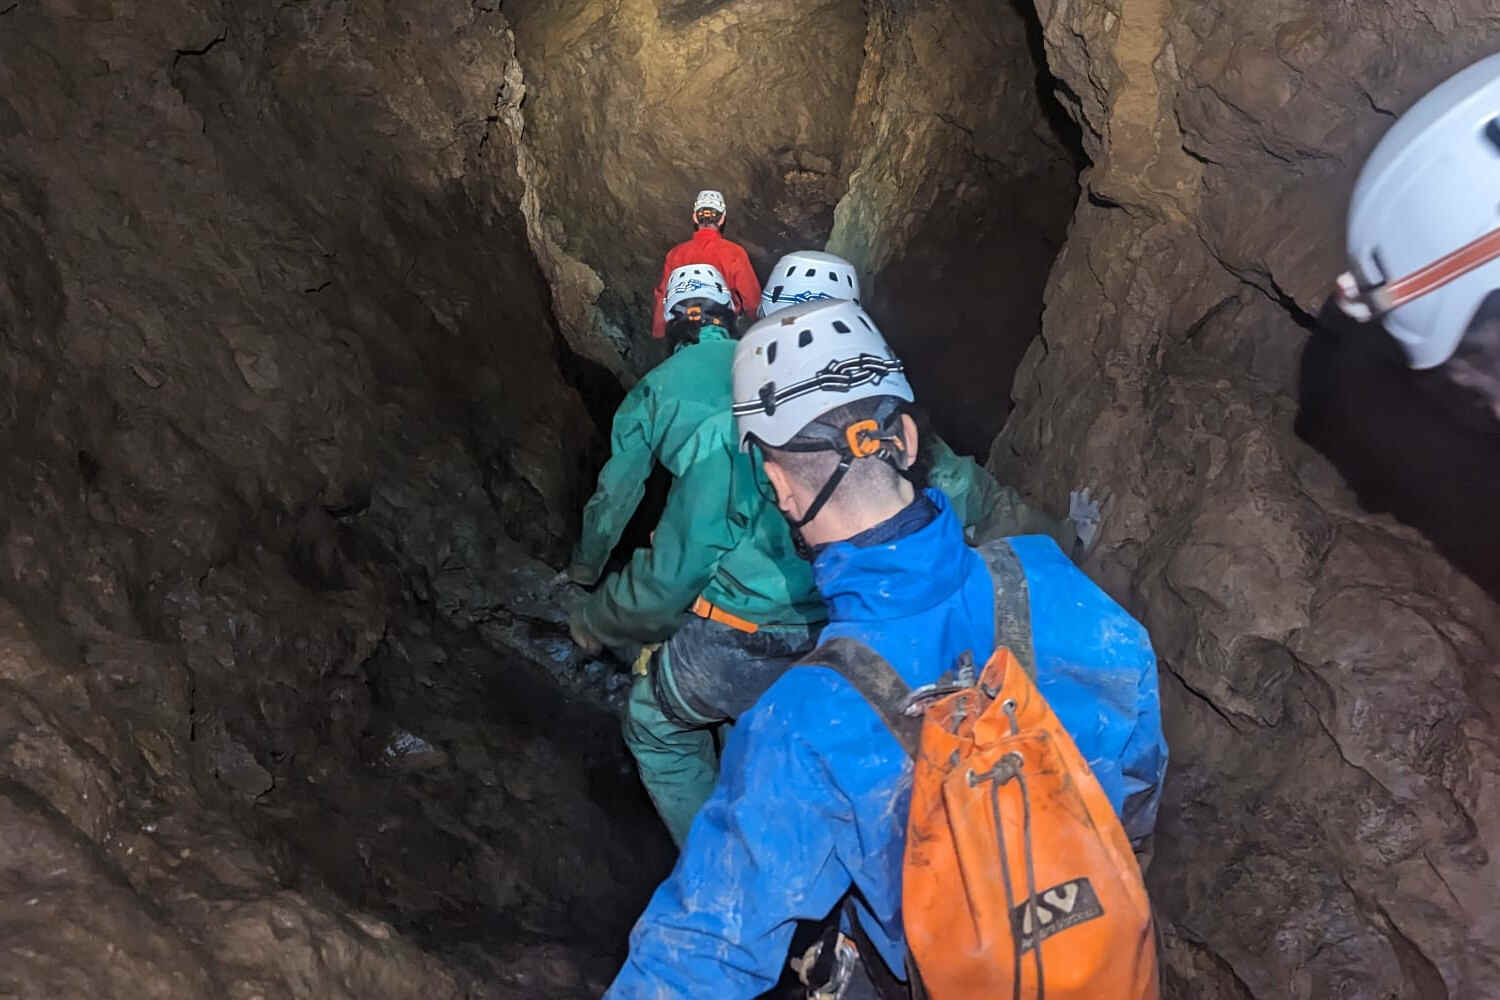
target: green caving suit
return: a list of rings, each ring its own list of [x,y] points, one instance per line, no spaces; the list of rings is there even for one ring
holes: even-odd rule
[[[582,531],[568,573],[580,585],[595,584],[640,501],[654,463],[659,461],[674,478],[651,545],[636,550],[627,565],[604,581],[573,614],[586,631],[610,647],[669,640],[652,659],[649,677],[635,677],[623,730],[646,787],[674,838],[680,845],[696,812],[711,792],[718,773],[713,728],[747,709],[790,661],[810,649],[827,614],[807,562],[797,555],[788,526],[772,501],[756,456],[739,450],[731,410],[731,367],[736,344],[724,329],[706,324],[696,344],[684,345],[635,385],[614,415],[610,454],[584,512]],[[1059,525],[1025,505],[1014,490],[1000,486],[970,458],[961,458],[934,436],[934,462],[928,479],[947,494],[964,526],[987,534],[1044,533],[1060,537]],[[760,627],[753,635],[687,613],[697,597]]]

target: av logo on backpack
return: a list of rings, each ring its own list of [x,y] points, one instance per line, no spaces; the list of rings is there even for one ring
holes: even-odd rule
[[[1037,943],[1061,931],[1104,915],[1104,910],[1088,878],[1079,878],[1042,891],[1034,902],[1024,903],[1012,910],[1012,932],[1023,951],[1033,948]]]
[[[837,669],[863,695],[913,758],[913,781],[902,882],[902,920],[913,967],[908,970],[914,996],[935,1000],[1157,1000],[1159,993],[1152,917],[1139,867],[1114,809],[1073,742],[1019,660],[1007,648],[998,648],[976,682],[972,662],[962,665],[956,681],[912,692],[890,664],[860,642],[840,637],[822,644],[804,663]]]

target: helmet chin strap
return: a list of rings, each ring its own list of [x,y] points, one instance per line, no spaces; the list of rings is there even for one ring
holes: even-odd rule
[[[854,457],[846,454],[840,456],[840,462],[813,500],[803,517],[794,521],[789,521],[790,525],[800,533],[800,529],[817,517],[847,473]]]
[[[815,422],[802,432],[812,440],[793,441],[781,446],[782,450],[805,453],[823,451],[836,451],[840,461],[818,492],[800,519],[787,518],[799,553],[809,559],[811,550],[802,534],[802,529],[820,514],[856,460],[879,457],[904,476],[906,472],[897,458],[906,452],[897,421],[896,428],[889,427],[893,420],[899,421],[901,409],[898,401],[893,401],[887,406],[883,406],[874,418],[859,420],[841,428]]]
[[[795,550],[799,557],[810,563],[814,556],[812,547],[806,539],[802,528],[818,516],[846,474],[854,459],[852,455],[841,455],[839,464],[820,490],[803,516],[798,520],[784,514],[788,523]],[[789,449],[803,451],[832,450],[821,448]]]

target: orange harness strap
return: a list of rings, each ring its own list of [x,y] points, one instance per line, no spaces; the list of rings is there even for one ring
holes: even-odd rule
[[[700,595],[695,601],[691,608],[691,612],[702,618],[714,621],[748,634],[753,634],[757,632],[759,627],[756,623],[751,622],[726,611],[712,604]]]

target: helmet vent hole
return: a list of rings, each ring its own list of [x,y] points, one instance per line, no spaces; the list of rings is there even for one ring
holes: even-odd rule
[[[1490,119],[1486,124],[1484,128],[1484,136],[1498,154],[1500,151],[1500,115]]]
[[[799,347],[807,347],[813,342],[813,332],[809,329],[804,329],[799,334],[798,343]]]
[[[767,346],[766,355],[768,365],[774,365],[777,353],[777,341],[773,341]]]
[[[853,286],[852,276],[846,274],[845,279],[847,284],[852,288]]]
[[[780,298],[785,286],[783,285],[778,285],[772,290],[771,299],[772,302],[779,302]]]
[[[787,268],[785,277],[792,277],[795,273],[795,264]]]
[[[811,267],[806,269],[804,276],[810,278],[816,276],[816,269]]]
[[[859,320],[864,327],[874,333],[873,328],[867,319],[863,316],[858,316]]]
[[[829,271],[828,276],[829,280],[835,283],[837,282],[838,278],[837,274],[833,271]]]
[[[844,334],[851,332],[851,331],[847,324],[840,320],[836,320],[831,323],[834,330],[839,333]]]

